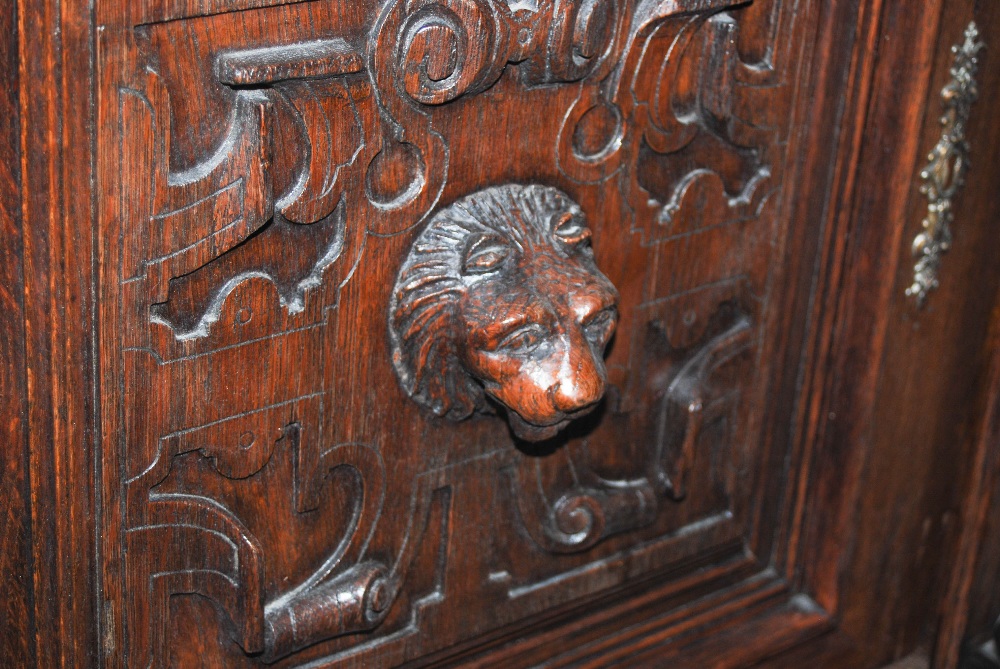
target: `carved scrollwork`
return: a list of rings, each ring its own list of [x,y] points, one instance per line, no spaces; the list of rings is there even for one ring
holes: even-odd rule
[[[325,639],[373,628],[383,619],[388,609],[387,603],[381,599],[386,568],[378,562],[364,562],[354,566],[294,598],[268,605],[266,612],[265,651],[261,658],[270,662]]]
[[[426,0],[422,2],[406,2],[405,16],[396,39],[395,62],[390,64],[406,93],[417,102],[432,105],[445,103],[461,95],[475,93],[492,85],[505,65],[509,35],[500,4],[489,0]]]
[[[613,64],[624,16],[624,6],[620,0],[542,0],[528,27],[519,29],[518,36],[525,36],[524,29],[534,43],[522,50],[528,55],[522,69],[522,78],[526,83],[535,84],[577,81],[588,77],[601,78]]]
[[[600,86],[587,86],[564,117],[556,159],[564,174],[586,184],[606,179],[619,168],[637,127],[645,143],[638,149],[641,173],[673,189],[660,210],[661,229],[670,230],[683,196],[696,184],[718,175],[729,208],[758,206],[754,193],[770,173],[757,149],[730,142],[725,136],[752,136],[733,116],[731,100],[710,91],[726,87],[741,65],[732,47],[735,24],[726,14],[688,16],[657,24],[675,10],[639,8],[628,22],[624,7],[615,0],[549,0],[511,5],[495,0],[400,1],[387,3],[373,28],[367,61],[357,48],[338,38],[282,46],[223,52],[214,60],[215,77],[236,92],[231,130],[210,160],[175,175],[164,166],[169,152],[169,114],[154,114],[167,105],[165,90],[150,69],[146,101],[164,141],[149,167],[158,175],[151,214],[165,237],[151,259],[131,257],[142,244],[127,244],[125,263],[135,273],[144,262],[151,271],[151,321],[169,327],[180,342],[206,338],[232,290],[249,279],[268,277],[277,287],[280,301],[291,317],[304,309],[304,290],[316,285],[343,249],[348,229],[336,208],[345,196],[344,171],[364,168],[364,193],[373,207],[421,218],[433,205],[447,180],[448,146],[433,128],[427,108],[484,90],[496,81],[508,63],[515,63],[525,84],[605,78]],[[315,224],[324,241],[313,262],[289,274],[250,267],[239,258],[253,256],[244,245],[262,247],[258,232],[273,241],[296,236],[289,223]],[[273,126],[277,118],[293,118],[303,158],[294,176],[275,174]],[[630,92],[613,66],[622,47],[630,48],[625,64],[637,68]],[[683,82],[696,79],[713,85],[667,93],[655,83],[666,76]],[[702,167],[720,152],[728,152],[717,170]],[[689,50],[705,54],[705,58],[684,60]],[[687,60],[698,63],[699,72],[692,78]],[[677,160],[667,163],[654,157],[671,153]],[[661,186],[644,184],[658,199]]]
[[[377,452],[362,444],[342,444],[330,449],[317,459],[304,431],[313,428],[294,423],[276,428],[299,412],[317,414],[317,407],[304,401],[162,437],[156,462],[128,483],[133,509],[143,509],[142,520],[129,530],[131,548],[156,559],[131,562],[135,582],[152,581],[157,584],[151,604],[159,609],[156,618],[165,624],[167,600],[172,593],[198,592],[213,599],[229,619],[233,637],[247,653],[253,653],[270,662],[325,639],[373,628],[384,619],[411,557],[403,552],[391,569],[376,560],[364,559],[365,548],[380,514],[384,496],[384,467]],[[319,507],[319,489],[331,471],[347,472],[334,480],[352,486],[355,509],[347,509],[348,522],[343,535],[320,566],[298,585],[265,601],[264,550],[252,531],[227,506],[209,497],[174,490],[158,491],[171,473],[176,459],[190,453],[212,460],[217,471],[226,477],[245,479],[268,467],[277,443],[286,443],[285,452],[294,457],[297,504],[307,510]],[[165,658],[162,631],[149,631],[153,658]],[[235,443],[227,443],[227,435],[240,434]]]
[[[646,526],[654,520],[660,507],[656,492],[646,479],[624,480],[608,480],[597,475],[589,465],[585,455],[573,464],[579,482],[563,492],[551,503],[547,500],[538,480],[537,462],[509,470],[510,494],[523,528],[537,545],[551,553],[574,553],[588,550],[601,541],[616,534]],[[534,472],[531,464],[537,465]]]
[[[483,190],[461,199],[435,215],[414,242],[400,270],[390,299],[389,322],[393,361],[401,386],[414,400],[438,415],[460,420],[475,411],[489,411],[488,397],[505,408],[512,429],[519,437],[533,441],[552,437],[572,420],[591,411],[603,395],[606,376],[602,355],[616,325],[618,292],[596,266],[589,245],[590,233],[580,208],[558,189],[534,185],[508,185]]]
[[[393,208],[412,202],[419,193],[438,194],[447,168],[446,150],[440,137],[429,128],[427,108],[486,90],[497,81],[509,63],[516,63],[521,80],[527,85],[562,83],[606,76],[614,64],[625,18],[624,4],[617,0],[541,0],[537,2],[503,2],[499,0],[395,0],[386,5],[376,23],[370,45],[370,70],[386,121],[385,153],[370,165],[368,196],[382,206]],[[578,140],[577,151],[588,162],[603,162],[618,150],[625,125],[617,106],[605,102],[596,113],[590,113],[581,133],[593,135],[594,125],[607,122],[606,115],[610,114],[612,128],[599,130],[606,135],[596,148]],[[371,185],[383,182],[389,160],[408,163],[407,175],[401,183],[379,189]],[[581,107],[577,119],[588,113],[592,106]],[[614,170],[603,169],[600,173],[605,177]],[[566,159],[572,170],[574,161]]]
[[[284,46],[225,52],[216,57],[214,71],[219,82],[238,91],[255,90],[276,105],[289,110],[301,137],[297,147],[304,155],[299,171],[284,193],[274,192],[275,207],[284,219],[303,224],[313,224],[330,216],[344,195],[339,173],[356,161],[363,146],[363,123],[355,97],[365,95],[348,83],[346,78],[363,70],[364,63],[360,54],[340,38]]]
[[[356,68],[357,55],[351,60],[338,43],[335,50],[322,43],[291,51],[303,63],[278,61],[268,49],[226,54],[216,62],[217,73],[235,87],[230,124],[222,140],[208,158],[188,169],[173,172],[168,166],[171,149],[170,100],[164,80],[149,67],[118,90],[122,108],[121,128],[126,137],[158,137],[149,151],[123,155],[122,176],[140,195],[125,199],[123,216],[148,223],[128,226],[122,249],[122,271],[130,289],[143,295],[154,340],[162,327],[174,341],[160,347],[162,354],[188,346],[201,347],[222,344],[216,324],[233,315],[236,329],[249,334],[271,309],[260,304],[277,297],[275,307],[287,325],[306,319],[307,293],[320,284],[329,267],[336,264],[345,246],[348,231],[337,172],[359,155],[360,125],[351,95],[340,83],[278,82],[275,88],[247,88],[261,82],[271,87],[274,78]],[[339,137],[318,136],[305,143],[310,148],[301,174],[283,194],[275,162],[275,128],[280,106],[309,119],[302,127],[323,128],[336,123]],[[253,305],[234,306],[234,295],[244,296],[248,287],[254,288]],[[287,249],[296,247],[296,260],[289,263]],[[144,343],[137,328],[134,344]],[[250,325],[255,311],[259,317]]]
[[[733,220],[748,216],[759,207],[772,174],[765,148],[775,140],[767,124],[748,123],[744,118],[749,107],[766,107],[771,81],[758,81],[771,66],[743,63],[738,50],[739,24],[728,11],[708,16],[700,14],[675,18],[653,25],[642,39],[643,49],[637,55],[637,76],[631,85],[640,103],[636,128],[637,180],[644,192],[635,197],[638,204],[650,200],[658,209],[656,220],[658,228],[649,231],[653,238],[685,232],[684,202],[705,193],[712,210],[699,212],[698,219]],[[658,85],[663,79],[679,83],[671,88]]]
[[[114,352],[102,358],[102,379],[122,409],[107,412],[109,453],[121,442],[121,472],[106,464],[124,495],[120,524],[127,556],[123,589],[131,660],[165,662],[175,594],[199,593],[213,602],[228,636],[256,660],[279,662],[295,653],[364,653],[379,644],[408,643],[422,607],[462,589],[443,575],[459,561],[469,569],[468,522],[450,509],[452,484],[461,498],[499,467],[511,476],[495,495],[512,494],[519,534],[549,553],[580,553],[617,534],[661,523],[666,508],[710,477],[701,467],[738,411],[739,389],[726,374],[751,345],[752,300],[697,292],[738,272],[749,243],[717,239],[709,248],[730,265],[707,277],[714,258],[677,274],[678,287],[655,274],[683,255],[665,250],[627,294],[650,302],[618,312],[618,291],[594,262],[582,208],[556,187],[511,184],[482,189],[433,213],[452,172],[487,185],[520,178],[564,185],[589,210],[598,202],[609,219],[594,226],[611,258],[644,263],[646,249],[705,223],[749,217],[761,204],[768,173],[767,130],[740,119],[761,98],[728,92],[775,84],[766,69],[741,60],[733,0],[650,1],[596,0],[391,0],[366,9],[348,40],[330,37],[329,26],[288,29],[290,44],[268,46],[268,32],[218,41],[174,74],[150,33],[188,30],[176,24],[103,33],[101,49],[122,52],[102,65],[100,178],[121,191],[102,204],[101,337]],[[414,402],[450,420],[499,411],[519,438],[537,442],[564,434],[573,448],[564,471],[538,475],[523,443],[470,464],[436,450],[390,461],[411,444],[377,444],[379,412],[405,409],[406,396],[377,393],[394,375]],[[471,149],[459,116],[468,108],[480,114],[497,99],[526,114],[515,89],[552,112],[532,164],[475,165],[448,147]],[[620,423],[636,459],[609,477],[567,426],[586,415]],[[388,345],[392,359],[355,355],[358,323],[385,327],[385,312],[361,313],[386,298],[385,274],[369,263],[397,259],[406,256],[389,297],[388,342],[372,337],[368,354]],[[675,304],[659,305],[674,290],[696,295],[703,311],[724,314],[709,328],[677,336]],[[214,147],[189,147],[175,170],[171,146],[200,136],[199,113],[214,118]],[[606,370],[603,354],[621,317],[628,326],[617,336],[630,372],[621,384],[622,361]],[[177,102],[192,91],[216,95],[210,104],[176,115]],[[282,545],[271,525],[288,521],[282,532],[309,545]],[[413,420],[410,437],[438,429],[436,422]],[[339,638],[377,629],[370,644]],[[303,15],[337,3],[298,3]],[[696,217],[683,202],[702,192]],[[399,233],[415,229],[409,250]]]
[[[617,0],[542,0],[538,2],[504,2],[496,0],[399,0],[387,6],[380,21],[379,38],[376,44],[376,73],[384,66],[395,75],[396,85],[415,101],[427,105],[440,105],[464,95],[478,93],[494,84],[508,63],[524,63],[520,69],[524,82],[537,84],[575,81],[594,74],[598,67],[610,60],[622,20],[622,3]]]
[[[351,522],[345,536],[320,567],[301,583],[270,601],[264,609],[265,630],[264,657],[269,661],[285,656],[324,639],[373,628],[383,620],[394,595],[386,591],[385,582],[390,570],[378,560],[363,559],[365,546],[379,516],[384,501],[385,471],[380,456],[374,449],[362,444],[341,444],[315,458],[315,450],[298,449],[296,461],[296,496],[299,510],[319,507],[320,488],[329,474],[339,470],[346,473],[345,479],[353,488],[353,498],[359,506],[350,514]]]

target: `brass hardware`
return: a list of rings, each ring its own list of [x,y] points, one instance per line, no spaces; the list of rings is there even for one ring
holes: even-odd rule
[[[953,199],[961,189],[969,163],[969,146],[964,133],[972,105],[979,95],[975,76],[978,65],[977,52],[985,46],[979,39],[979,31],[974,21],[965,30],[963,43],[952,46],[954,61],[950,69],[951,79],[940,92],[945,113],[941,116],[942,136],[928,156],[928,163],[920,174],[923,184],[920,190],[928,199],[926,216],[922,223],[924,230],[913,239],[912,252],[916,262],[914,268],[914,282],[906,291],[907,295],[913,297],[920,308],[925,303],[928,293],[939,286],[938,274],[943,254],[949,250],[952,241]]]

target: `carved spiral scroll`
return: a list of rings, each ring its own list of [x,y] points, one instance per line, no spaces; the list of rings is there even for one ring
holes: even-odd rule
[[[373,628],[383,619],[388,610],[387,603],[380,594],[387,569],[378,562],[363,562],[352,567],[302,596],[281,606],[267,609],[265,621],[265,661],[273,661],[320,641],[344,634]]]
[[[554,552],[577,552],[591,547],[607,537],[645,525],[652,521],[659,507],[654,490],[642,479],[635,481],[596,481],[598,487],[575,488],[562,495],[555,503],[549,522],[543,526],[548,539],[554,542],[547,547]]]
[[[617,0],[571,0],[556,3],[549,40],[548,79],[554,81],[573,81],[581,79],[591,74],[611,51],[617,31],[620,8]]]
[[[442,2],[425,3],[412,13],[408,14],[403,24],[396,54],[396,72],[400,73],[403,87],[409,96],[424,104],[433,105],[445,103],[463,94],[477,92],[486,88],[497,79],[505,64],[508,39],[507,25],[500,13],[498,5],[485,0],[446,0]]]
[[[603,76],[615,60],[611,57],[621,23],[622,7],[619,0],[557,0],[546,2],[537,10],[523,10],[513,13],[506,3],[495,0],[427,0],[410,4],[400,1],[389,6],[382,18],[382,31],[388,28],[395,33],[391,72],[395,73],[398,88],[414,101],[427,105],[440,105],[463,95],[483,91],[497,81],[508,62],[523,62],[522,75],[526,83],[537,84],[576,81],[591,75]]]
[[[646,479],[626,480],[606,480],[598,476],[586,465],[578,470],[586,480],[564,492],[551,506],[538,495],[525,493],[529,479],[536,477],[523,467],[509,470],[511,498],[516,506],[522,526],[537,545],[549,552],[563,554],[584,551],[610,536],[646,525],[654,520],[659,509],[658,495]]]
[[[568,493],[559,498],[554,506],[551,525],[547,526],[548,533],[559,543],[574,548],[591,543],[597,538],[602,536],[605,523],[604,511],[592,491],[588,493]]]

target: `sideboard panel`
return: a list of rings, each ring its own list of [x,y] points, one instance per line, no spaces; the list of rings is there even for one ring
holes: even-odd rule
[[[0,646],[6,667],[637,666],[873,669],[923,649],[938,669],[984,660],[997,606],[991,597],[994,459],[997,262],[996,60],[1000,5],[989,0],[742,0],[18,0],[0,11]]]
[[[5,667],[635,666],[872,669],[924,648],[940,669],[982,659],[997,603],[978,592],[992,585],[995,379],[998,270],[996,125],[998,4],[993,0],[930,0],[920,5],[878,0],[19,0],[0,10],[0,647]],[[964,189],[925,166],[949,166],[968,149]]]
[[[476,650],[647,583],[658,608],[681,611],[674,648],[691,647],[743,610],[785,646],[828,626],[827,615],[769,565],[789,512],[782,485],[790,444],[763,435],[763,425],[791,410],[771,400],[795,395],[778,341],[801,340],[805,319],[781,311],[808,287],[787,279],[796,260],[786,245],[810,223],[789,217],[800,151],[790,121],[800,110],[797,83],[806,77],[813,2],[701,0],[659,3],[456,0],[365,2],[308,2],[98,3],[98,276],[102,526],[100,547],[106,660],[120,666],[391,664]],[[597,274],[608,282],[606,331],[576,352],[596,365],[603,402],[562,408],[558,427],[531,427],[531,409],[484,378],[469,349],[503,319],[538,319],[517,350],[558,345],[570,332],[545,320],[565,296],[594,288]],[[497,279],[514,252],[523,281]],[[502,238],[516,246],[479,252],[476,244]],[[465,254],[464,265],[448,265],[446,249]],[[700,632],[680,634],[695,619]]]

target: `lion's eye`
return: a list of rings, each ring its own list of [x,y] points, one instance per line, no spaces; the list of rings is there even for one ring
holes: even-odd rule
[[[584,324],[584,332],[587,339],[594,344],[601,346],[606,345],[615,327],[617,319],[617,311],[613,308],[608,308],[599,312]]]
[[[482,274],[497,271],[510,254],[510,249],[505,241],[497,237],[483,237],[471,245],[467,250],[463,265],[463,273],[468,274]]]
[[[499,343],[496,350],[516,352],[527,352],[533,350],[543,343],[546,334],[543,328],[537,324],[527,324],[506,335]]]
[[[569,245],[579,245],[588,241],[591,236],[591,232],[579,217],[575,216],[572,212],[565,212],[559,218],[553,227],[553,234]]]

